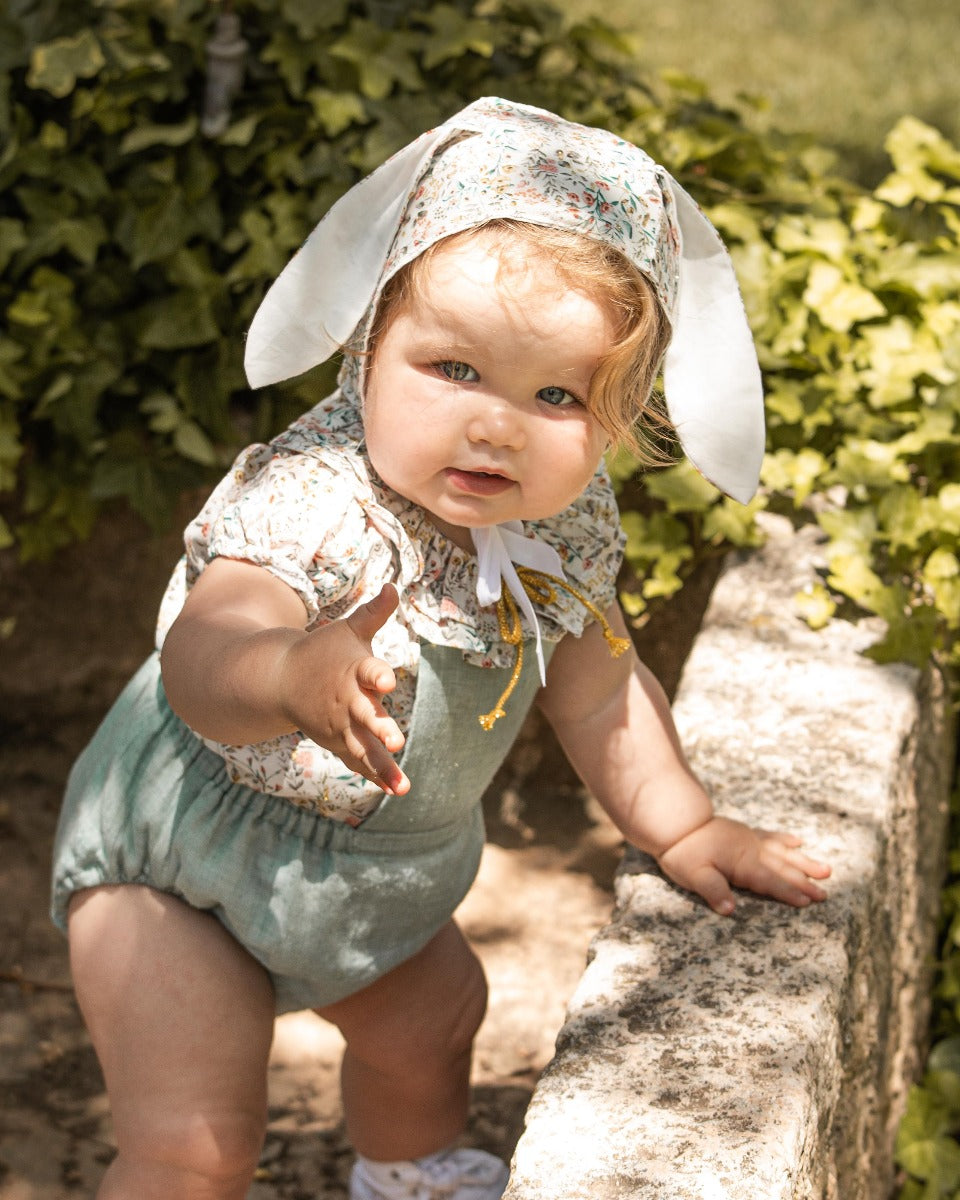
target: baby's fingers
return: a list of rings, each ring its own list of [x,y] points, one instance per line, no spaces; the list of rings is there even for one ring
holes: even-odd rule
[[[737,882],[755,892],[769,896],[797,907],[804,907],[812,901],[826,900],[827,893],[814,880],[828,878],[831,872],[829,866],[811,858],[798,849],[799,840],[785,835],[772,835],[764,839],[757,859],[746,872],[746,878]]]
[[[782,862],[809,877],[815,879],[827,879],[831,873],[830,866],[809,856],[800,849],[802,842],[797,836],[776,832],[778,833],[762,833],[762,855],[776,862]]]
[[[676,882],[700,895],[714,912],[726,916],[733,912],[735,905],[734,896],[726,876],[718,869],[710,863],[704,863],[688,872],[686,879],[676,878]]]
[[[370,642],[379,629],[384,625],[399,603],[399,594],[393,584],[384,584],[379,594],[369,601],[359,606],[346,620],[356,634],[366,642]]]
[[[357,679],[361,689],[349,703],[349,715],[351,724],[356,731],[366,730],[392,754],[401,749],[405,739],[394,719],[388,715],[379,699],[379,695],[391,691],[395,685],[395,677],[391,668],[380,660],[370,659],[365,662],[371,664],[369,676],[363,673],[363,663],[357,673]]]
[[[747,885],[753,891],[759,894],[768,896],[795,907],[805,907],[813,901],[818,902],[827,899],[827,893],[801,871],[785,870],[779,872],[769,871],[765,876],[761,875],[755,883]]]
[[[387,793],[401,795],[409,790],[409,781],[392,757],[384,748],[380,740],[370,730],[356,724],[343,735],[343,749],[340,756],[345,765],[375,783]],[[401,745],[403,739],[398,729]]]
[[[373,656],[369,656],[358,663],[356,669],[356,679],[361,689],[368,693],[386,694],[396,688],[396,677],[392,668],[384,661]]]

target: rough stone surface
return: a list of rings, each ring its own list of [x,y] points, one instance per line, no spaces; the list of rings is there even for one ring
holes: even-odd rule
[[[591,960],[570,1005],[553,1060],[535,1090],[505,1200],[883,1200],[893,1181],[892,1142],[907,1088],[917,1073],[927,1017],[928,969],[942,865],[952,742],[940,678],[902,666],[879,666],[861,655],[878,629],[837,620],[814,633],[794,613],[792,596],[815,577],[817,546],[812,530],[796,532],[780,518],[767,518],[768,541],[763,551],[730,564],[717,586],[679,690],[674,712],[691,759],[723,811],[768,828],[790,829],[833,868],[829,901],[802,911],[743,895],[733,918],[723,919],[663,879],[644,855],[629,855],[617,883],[617,910],[591,946]]]

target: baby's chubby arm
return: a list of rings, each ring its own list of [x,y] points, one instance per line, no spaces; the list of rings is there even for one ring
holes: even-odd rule
[[[580,639],[568,635],[553,654],[540,704],[575,769],[630,843],[655,856],[666,874],[682,886],[700,894],[716,912],[727,915],[735,908],[732,884],[800,907],[827,895],[813,880],[828,878],[831,869],[801,853],[799,839],[787,834],[765,832],[714,814],[711,801],[685,760],[666,697],[654,677],[632,650],[618,659],[611,659],[598,624],[592,624]],[[626,627],[617,605],[606,614],[615,632],[626,637]]]
[[[372,654],[371,639],[395,609],[399,598],[391,584],[348,617],[306,632],[307,613],[297,593],[269,572],[250,562],[217,558],[206,567],[194,585],[181,612],[166,636],[161,657],[163,682],[171,708],[197,733],[226,745],[247,745],[298,729],[387,792],[400,795],[409,790],[409,782],[392,758],[405,742],[402,733],[383,708],[379,698],[397,686],[393,668]]]

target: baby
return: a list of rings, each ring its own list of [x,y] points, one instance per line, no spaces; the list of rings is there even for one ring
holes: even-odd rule
[[[272,442],[247,448],[185,533],[186,552],[162,604],[157,649],[124,692],[72,772],[55,849],[54,919],[68,931],[76,991],[107,1081],[119,1152],[103,1179],[100,1200],[232,1200],[246,1195],[266,1131],[266,1069],[275,1013],[311,1007],[344,1033],[343,1112],[356,1152],[351,1200],[496,1200],[507,1185],[505,1163],[458,1143],[466,1124],[471,1047],[486,1004],[484,973],[451,916],[476,874],[484,835],[480,799],[536,700],[582,779],[630,842],[655,856],[668,876],[729,915],[736,885],[800,906],[822,899],[828,868],[804,855],[797,839],[718,817],[684,758],[663,692],[635,655],[614,596],[623,543],[603,455],[614,445],[640,446],[663,356],[668,415],[688,455],[711,480],[742,501],[755,489],[764,442],[759,371],[729,260],[710,224],[666,172],[630,143],[523,105],[485,98],[414,142],[338,202],[268,293],[247,338],[247,375],[255,387],[298,374],[345,347],[340,386]]]

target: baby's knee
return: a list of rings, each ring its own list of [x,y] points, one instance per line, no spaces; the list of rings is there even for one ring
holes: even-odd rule
[[[486,976],[478,959],[471,953],[469,959],[463,965],[455,984],[439,997],[435,1006],[422,1014],[422,1020],[418,1021],[409,1042],[409,1052],[413,1060],[413,1070],[419,1061],[428,1067],[438,1061],[454,1061],[469,1053],[477,1032],[486,1012],[488,992]]]
[[[488,997],[488,986],[486,976],[479,960],[471,951],[464,967],[464,975],[460,986],[450,1000],[447,1039],[451,1046],[465,1048],[470,1046],[486,1012]]]
[[[353,1055],[390,1073],[415,1074],[420,1070],[431,1073],[441,1064],[453,1062],[468,1054],[487,1007],[487,980],[478,958],[464,942],[451,939],[452,953],[437,954],[403,971],[390,983],[387,996],[363,997],[341,1026]]]
[[[166,1180],[169,1195],[232,1197],[245,1196],[261,1155],[266,1128],[266,1114],[238,1111],[233,1112],[183,1114],[175,1120],[139,1128],[135,1134],[124,1136],[121,1129],[117,1130],[120,1157],[127,1172],[160,1182]]]

